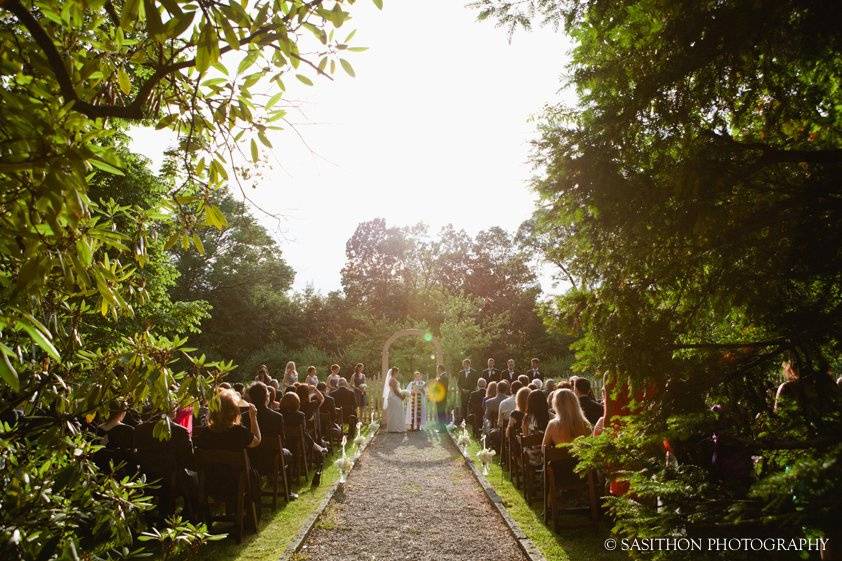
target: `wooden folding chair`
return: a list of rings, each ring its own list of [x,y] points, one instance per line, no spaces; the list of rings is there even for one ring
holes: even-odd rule
[[[599,506],[597,494],[595,473],[591,469],[581,475],[575,472],[577,461],[571,454],[568,447],[557,448],[552,446],[544,446],[544,523],[548,523],[551,517],[554,530],[559,531],[559,514],[570,514],[589,513],[591,524],[595,530],[599,521]],[[586,504],[576,503],[575,498],[586,498]]]
[[[249,457],[245,449],[240,451],[197,449],[195,454],[199,477],[200,502],[209,530],[214,522],[230,522],[234,524],[237,543],[241,542],[246,524],[253,530],[257,530],[257,514],[251,486]],[[208,490],[208,474],[213,471],[217,479],[220,473],[230,472],[232,478],[231,485],[218,489]],[[210,501],[211,497],[224,499],[226,512],[224,515],[212,515]]]
[[[539,465],[535,465],[530,463],[527,451],[529,447],[541,446],[544,437],[543,433],[537,432],[527,436],[521,435],[518,436],[518,441],[521,452],[520,465],[521,469],[522,489],[525,498],[528,503],[532,497],[533,486],[537,489],[541,484],[541,473],[543,470],[543,464]]]
[[[259,474],[263,477],[267,477],[271,486],[269,491],[260,490],[260,496],[272,496],[272,509],[277,509],[277,502],[279,491],[279,486],[282,486],[284,500],[289,501],[288,468],[284,454],[283,437],[279,434],[275,437],[264,437],[259,447],[249,449],[251,462],[257,466]],[[262,461],[258,462],[254,461],[258,455]]]

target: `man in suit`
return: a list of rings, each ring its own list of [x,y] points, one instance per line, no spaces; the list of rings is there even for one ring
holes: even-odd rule
[[[531,380],[539,379],[537,380],[543,380],[544,376],[542,372],[540,372],[539,366],[540,362],[538,358],[531,358],[531,367],[527,374]]]
[[[500,371],[495,368],[495,358],[488,358],[487,363],[487,368],[483,372],[482,376],[486,379],[487,382],[498,381],[500,380]]]
[[[198,482],[195,476],[186,471],[194,468],[194,451],[190,436],[186,428],[173,422],[174,412],[165,418],[157,416],[137,426],[134,431],[134,443],[141,468],[148,480],[160,480],[160,488],[153,491],[158,497],[159,514],[163,520],[174,511],[174,501],[179,495],[184,498],[188,518],[195,521],[197,514]],[[154,434],[156,425],[164,419],[169,426],[170,436],[168,440],[159,440]]]
[[[470,393],[467,406],[467,413],[474,416],[474,422],[477,427],[481,426],[481,422],[484,415],[484,402],[487,386],[487,381],[483,378],[479,378],[476,384],[476,388]]]
[[[574,384],[574,390],[578,397],[581,408],[585,416],[592,425],[595,425],[604,412],[603,404],[596,401],[593,396],[590,382],[587,378],[576,377]]]
[[[357,417],[357,400],[354,391],[349,388],[348,380],[340,378],[337,383],[337,389],[333,391],[330,395],[334,400],[337,407],[342,410],[342,424],[349,424],[349,434],[353,439],[356,428],[355,424]]]
[[[507,366],[506,370],[501,373],[501,379],[506,379],[510,384],[518,379],[518,375],[515,370],[515,363],[514,359],[507,359]]]
[[[460,396],[460,414],[463,419],[467,418],[468,410],[468,399],[470,395],[475,389],[479,376],[478,372],[471,367],[471,360],[467,358],[462,361],[463,368],[458,375],[458,387]]]
[[[444,389],[443,398],[436,405],[437,421],[441,429],[446,426],[448,416],[447,407],[448,401],[449,377],[444,366],[440,364],[437,367],[437,374],[436,381]]]

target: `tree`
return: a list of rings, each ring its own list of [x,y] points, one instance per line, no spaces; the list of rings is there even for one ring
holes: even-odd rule
[[[842,40],[836,29],[841,7],[834,3],[674,2],[537,0],[531,3],[483,0],[479,13],[509,27],[544,19],[563,23],[576,44],[569,70],[581,100],[577,108],[550,107],[545,112],[533,159],[540,172],[534,184],[542,202],[534,219],[549,259],[564,266],[574,287],[558,304],[566,327],[577,336],[577,368],[629,379],[633,388],[661,388],[658,398],[648,400],[614,437],[583,442],[578,451],[587,464],[626,470],[633,493],[611,500],[619,531],[633,536],[702,535],[838,535],[840,483],[840,402],[825,371],[840,359],[842,198],[842,153],[840,149]],[[768,395],[784,357],[796,361],[809,399],[798,411],[773,413]],[[666,436],[681,465],[664,467],[662,442]],[[707,446],[715,433],[720,447],[715,463]],[[680,552],[658,552],[655,557],[687,557]]]
[[[278,245],[250,213],[243,203],[237,201],[228,194],[214,203],[227,216],[225,229],[204,228],[198,235],[204,254],[189,250],[176,250],[176,266],[181,276],[172,293],[177,298],[200,298],[211,305],[209,317],[201,324],[201,332],[192,337],[191,342],[212,356],[239,363],[256,350],[272,342],[284,339],[282,329],[285,321],[292,315],[293,306],[287,294],[294,278],[294,272],[284,260]]]
[[[332,75],[338,65],[351,75],[354,69],[339,54],[355,49],[335,34],[349,19],[348,2],[301,1],[244,3],[177,0],[4,0],[0,2],[0,207],[0,415],[0,451],[3,469],[0,499],[0,556],[7,560],[123,556],[141,528],[139,514],[148,507],[139,481],[117,484],[90,461],[96,448],[88,434],[79,430],[82,422],[107,413],[110,404],[124,399],[159,412],[194,403],[207,393],[216,376],[231,367],[190,354],[180,331],[192,328],[202,311],[194,305],[185,323],[164,322],[152,298],[161,296],[175,275],[159,257],[174,245],[202,250],[200,231],[206,226],[224,229],[226,217],[212,202],[229,177],[243,183],[268,142],[267,133],[282,123],[284,82],[292,77],[308,85],[315,75]],[[176,132],[178,153],[172,184],[146,201],[120,203],[116,190],[132,189],[132,163],[121,157],[121,132],[133,122]],[[179,525],[179,544],[204,539],[201,531]],[[124,184],[100,178],[102,174],[128,177]],[[137,177],[141,191],[149,177]],[[24,420],[11,414],[21,408]]]

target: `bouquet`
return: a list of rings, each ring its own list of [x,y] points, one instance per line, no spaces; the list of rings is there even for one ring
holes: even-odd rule
[[[404,398],[406,398],[410,396],[410,392],[408,390],[404,389],[400,391],[400,395]]]

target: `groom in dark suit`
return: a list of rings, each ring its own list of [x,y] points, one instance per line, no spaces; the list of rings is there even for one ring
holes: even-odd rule
[[[465,419],[468,414],[468,399],[471,392],[475,390],[477,382],[480,376],[478,372],[471,367],[471,360],[467,358],[462,361],[463,368],[458,375],[458,385],[460,401],[460,418]]]
[[[531,358],[531,366],[530,370],[526,373],[529,377],[531,381],[537,379],[543,381],[544,377],[543,373],[540,371],[539,366],[540,362],[538,358]]]

